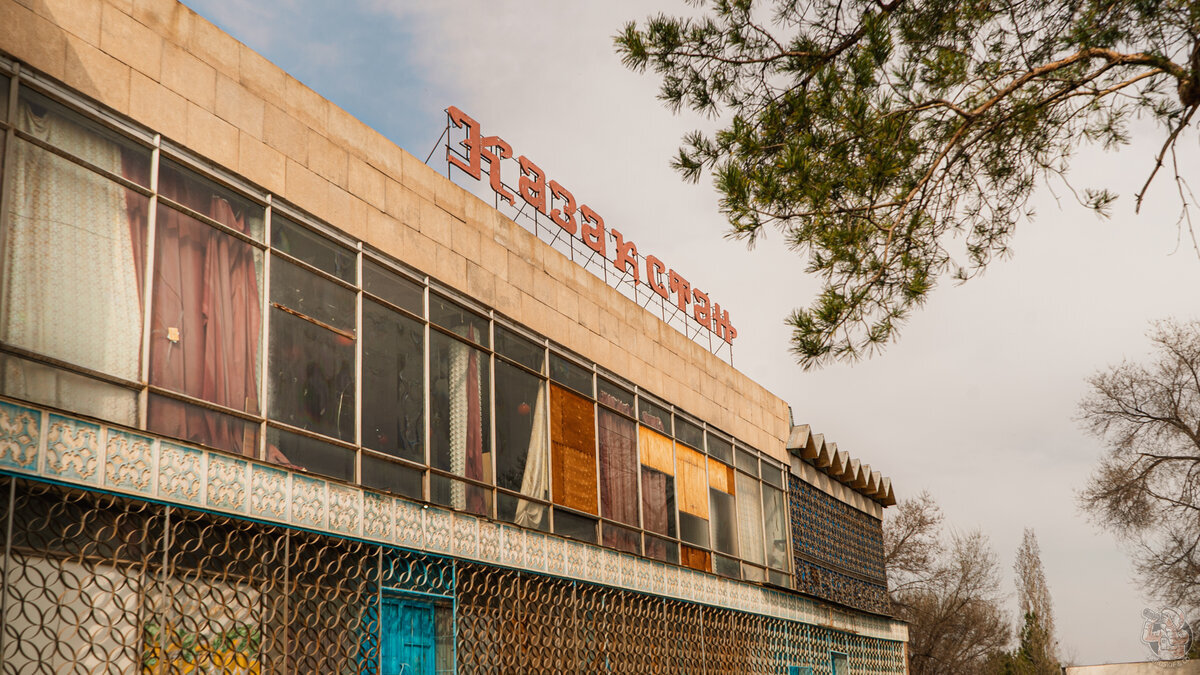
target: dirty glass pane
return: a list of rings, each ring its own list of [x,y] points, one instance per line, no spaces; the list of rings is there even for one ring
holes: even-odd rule
[[[634,554],[641,554],[641,536],[638,531],[604,522],[602,526],[602,542],[604,546]]]
[[[550,531],[549,506],[526,500],[504,493],[497,493],[498,518],[521,526],[546,532]]]
[[[704,434],[701,428],[695,424],[681,416],[676,416],[675,432],[676,438],[680,441],[692,447],[703,451]]]
[[[441,296],[430,293],[430,321],[468,340],[485,347],[490,346],[490,341],[488,325],[489,321],[486,317],[465,308]]]
[[[419,463],[425,463],[424,431],[424,325],[373,301],[368,300],[363,303],[363,364],[362,445],[366,447]]]
[[[789,569],[787,550],[786,509],[783,491],[763,484],[762,490],[765,540],[767,560],[767,565],[772,568],[783,570]]]
[[[138,415],[137,392],[89,377],[9,354],[0,353],[0,390],[4,395],[61,409],[68,410],[129,426],[136,426]]]
[[[247,421],[237,417],[165,396],[150,394],[148,400],[148,412],[147,429],[164,435],[250,457],[256,457],[258,453],[259,424]]]
[[[343,447],[327,443],[302,435],[268,426],[267,435],[267,461],[290,468],[303,470],[348,481],[353,481],[355,472],[355,451]]]
[[[733,464],[733,448],[730,442],[710,432],[707,436],[708,450],[708,454],[713,457],[718,459],[727,464]]]
[[[632,393],[601,378],[597,380],[598,394],[598,402],[630,417],[634,416],[634,397]]]
[[[355,395],[354,373],[355,355],[354,340],[274,307],[271,312],[268,385],[269,406],[268,413],[271,418],[311,431],[348,441],[354,441]]]
[[[645,535],[645,556],[662,561],[677,564],[679,561],[679,546],[676,542]]]
[[[325,324],[349,333],[355,333],[355,292],[319,276],[279,257],[274,257],[271,264],[271,301]]]
[[[275,212],[272,217],[272,247],[317,268],[352,284],[357,284],[356,261],[356,252],[349,249]]]
[[[150,185],[151,150],[129,138],[26,87],[21,87],[14,126],[37,139],[52,145],[104,170],[146,187]],[[0,84],[4,85],[0,100],[7,99],[8,87],[5,78],[0,78]],[[8,106],[5,102],[0,118],[6,114]]]
[[[550,373],[551,379],[558,383],[570,388],[590,399],[593,395],[592,384],[592,373],[568,360],[552,353],[550,359]]]
[[[639,419],[643,424],[669,436],[672,435],[671,413],[658,405],[643,397],[639,398]]]
[[[530,369],[540,373],[544,372],[545,348],[497,324],[495,328],[496,338],[496,351],[502,355]]]
[[[400,275],[369,259],[365,259],[363,273],[363,290],[418,316],[424,316],[424,290],[420,284]]]
[[[549,445],[547,441],[547,411],[545,385],[543,380],[519,368],[498,360],[495,365],[496,393],[497,485],[539,499],[549,499]]]
[[[429,477],[430,483],[430,501],[436,504],[477,515],[491,517],[492,490],[484,487],[457,480],[431,472]]]
[[[364,452],[362,456],[362,482],[364,486],[382,490],[414,499],[423,500],[423,471],[418,469],[376,457]]]
[[[161,195],[258,241],[262,241],[263,237],[265,210],[263,206],[236,192],[199,175],[176,162],[166,159],[161,162],[158,188]]]
[[[596,520],[560,509],[554,509],[554,532],[560,535],[592,543],[597,543]]]
[[[7,120],[10,83],[9,77],[0,75],[0,122]]]

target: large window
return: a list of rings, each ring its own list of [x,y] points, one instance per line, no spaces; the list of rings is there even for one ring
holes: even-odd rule
[[[0,219],[0,394],[71,410],[192,443],[575,539],[735,578],[786,584],[789,550],[783,467],[702,420],[570,353],[326,224],[135,126],[66,103],[73,95],[40,84],[22,85],[11,103],[8,76],[0,76],[0,168],[4,207]]]
[[[118,385],[139,381],[143,322],[143,289],[149,200],[146,193],[151,151],[23,87],[16,110],[10,159],[4,174],[6,185],[0,306],[0,341],[19,353],[8,352],[2,375],[4,393],[58,407],[73,408],[128,424],[137,422],[136,395]],[[22,358],[20,352],[49,360],[42,363]],[[77,368],[74,373],[53,366],[54,361]],[[88,378],[82,391],[73,387]],[[4,109],[8,110],[6,79]]]

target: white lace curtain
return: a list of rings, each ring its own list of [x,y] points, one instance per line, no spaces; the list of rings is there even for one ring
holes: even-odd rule
[[[3,262],[4,313],[0,316],[0,337],[6,344],[132,381],[139,377],[142,314],[134,246],[124,187],[26,142],[16,142],[12,153],[10,206]],[[20,127],[38,138],[59,147],[68,147],[84,160],[119,175],[122,171],[121,148],[51,111],[39,114],[26,102],[18,111]],[[9,359],[5,364],[5,390],[11,394],[64,406],[75,385],[57,371]],[[121,421],[135,417],[133,396],[92,392],[101,397],[86,408]]]

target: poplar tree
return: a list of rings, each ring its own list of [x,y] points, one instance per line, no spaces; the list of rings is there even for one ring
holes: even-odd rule
[[[733,237],[753,244],[772,228],[781,231],[785,244],[802,255],[824,286],[811,305],[791,312],[791,350],[805,368],[836,359],[852,360],[882,348],[942,279],[971,279],[1007,251],[1015,226],[1033,217],[1029,202],[1036,187],[1053,177],[1067,178],[1071,156],[1085,142],[1113,149],[1129,143],[1129,123],[1137,116],[1155,121],[1162,132],[1135,197],[1139,208],[1156,176],[1175,172],[1175,188],[1184,204],[1192,197],[1176,169],[1175,154],[1200,103],[1200,3],[1188,0],[790,0],[692,0],[701,12],[691,19],[661,15],[628,25],[614,38],[618,54],[633,71],[651,70],[661,79],[660,98],[674,111],[685,107],[722,120],[718,132],[687,134],[672,165],[690,182],[710,173]],[[1081,203],[1106,215],[1117,196],[1104,185],[1077,190],[1067,183]],[[1195,241],[1188,219],[1180,223]]]

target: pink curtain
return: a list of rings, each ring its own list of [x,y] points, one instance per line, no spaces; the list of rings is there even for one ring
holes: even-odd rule
[[[256,262],[253,247],[168,207],[160,206],[157,213],[155,267],[151,319],[150,383],[248,413],[259,413],[257,376],[261,317]],[[255,455],[254,431],[240,419],[159,397],[150,410],[149,427],[156,431],[251,456]],[[194,189],[189,183],[171,173],[162,172],[160,191],[238,231],[248,231],[244,219],[226,200]]]
[[[623,523],[636,526],[638,522],[637,468],[639,464],[637,454],[637,431],[635,423],[600,407],[598,417],[600,452],[600,487],[602,507],[606,518]]]

